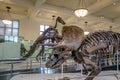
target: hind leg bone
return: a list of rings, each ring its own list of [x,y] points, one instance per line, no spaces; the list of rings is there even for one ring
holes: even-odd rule
[[[84,63],[87,65],[89,65],[93,67],[93,70],[92,71],[85,80],[93,80],[93,78],[99,74],[101,70],[102,69],[89,59],[84,57],[83,60],[84,58]]]

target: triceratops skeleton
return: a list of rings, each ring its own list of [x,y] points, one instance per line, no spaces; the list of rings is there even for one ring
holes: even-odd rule
[[[120,34],[118,33],[117,33],[110,31],[100,31],[94,32],[85,37],[84,36],[84,32],[80,27],[74,26],[64,26],[62,32],[63,39],[55,46],[53,48],[53,53],[50,55],[46,64],[46,67],[51,68],[56,68],[58,67],[70,57],[73,57],[76,62],[81,63],[84,65],[85,63],[85,65],[89,65],[93,67],[93,69],[92,71],[85,80],[93,80],[94,77],[100,73],[101,69],[101,67],[99,66],[94,62],[89,59],[89,55],[94,54],[99,55],[99,59],[103,58],[107,58],[107,55],[113,53],[109,50],[109,46],[112,46],[114,50],[114,51],[118,50],[120,43]]]

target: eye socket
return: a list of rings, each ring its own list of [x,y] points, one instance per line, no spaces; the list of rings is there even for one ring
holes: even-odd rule
[[[65,51],[65,48],[60,48],[59,51]]]

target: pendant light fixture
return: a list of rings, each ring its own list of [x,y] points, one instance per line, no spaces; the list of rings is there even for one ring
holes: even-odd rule
[[[1,21],[5,24],[11,24],[12,23],[11,18],[10,11],[11,7],[7,6],[7,8],[6,6],[7,12],[5,12],[3,17],[5,18]]]
[[[112,31],[112,26],[109,26],[109,31]]]
[[[85,4],[85,0],[79,0],[79,8],[74,11],[75,15],[78,17],[83,17],[87,15],[88,11]]]
[[[87,35],[90,33],[88,31],[84,31],[84,34]],[[86,20],[85,23],[86,29],[88,25],[88,22]]]

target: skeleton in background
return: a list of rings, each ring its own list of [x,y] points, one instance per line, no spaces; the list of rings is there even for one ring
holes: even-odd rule
[[[56,20],[54,27],[51,27],[45,30],[34,42],[30,47],[30,48],[27,53],[27,54],[24,55],[22,59],[26,59],[33,55],[33,54],[37,48],[41,46],[41,50],[39,52],[36,57],[37,61],[39,58],[37,57],[42,56],[43,56],[44,52],[45,46],[52,46],[57,44],[62,38],[63,37],[58,34],[58,30],[56,29],[57,25],[58,22],[64,25],[65,23],[61,17],[57,17]],[[46,40],[50,40],[52,42],[50,43],[45,43]]]
[[[55,46],[53,48],[53,53],[50,55],[46,64],[46,67],[51,68],[53,69],[58,67],[69,58],[72,57],[73,57],[76,62],[78,63],[82,63],[85,68],[85,65],[89,65],[94,68],[93,69],[86,79],[84,80],[93,80],[93,78],[99,74],[101,70],[101,67],[94,62],[89,59],[89,55],[94,54],[98,55],[99,61],[102,58],[107,58],[109,53],[110,55],[111,53],[110,49],[109,51],[109,46],[112,46],[114,50],[115,51],[116,51],[120,48],[117,46],[120,46],[120,34],[118,33],[117,33],[110,31],[99,31],[92,33],[85,37],[84,38],[84,33],[82,29],[76,26],[64,26],[62,32],[63,39]],[[115,53],[117,52],[113,52]]]

